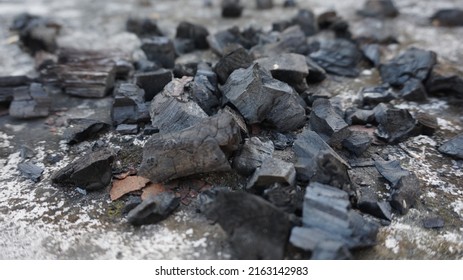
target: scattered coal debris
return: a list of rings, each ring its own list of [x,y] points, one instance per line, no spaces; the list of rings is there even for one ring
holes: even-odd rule
[[[453,96],[459,98],[463,98],[463,78],[453,73],[440,69],[439,65],[436,65],[433,69],[425,83],[426,90],[429,95],[438,96]]]
[[[436,229],[443,228],[445,224],[445,222],[441,217],[437,216],[431,216],[433,217],[428,217],[423,219],[422,221],[423,223],[423,227],[429,229]]]
[[[71,186],[81,188],[90,191],[99,190],[104,188],[109,185],[112,175],[111,165],[114,159],[114,155],[112,151],[107,149],[102,149],[95,151],[91,151],[82,156],[58,171],[52,175],[51,180],[53,183],[61,186]]]
[[[244,7],[241,5],[240,0],[222,0],[221,4],[222,10],[222,17],[227,18],[236,18],[240,17],[243,11]]]
[[[14,90],[13,100],[9,107],[9,112],[10,116],[20,119],[28,119],[42,117],[48,117],[51,105],[51,99],[48,94],[43,88],[42,84],[36,83],[32,83],[28,86],[15,87]]]
[[[439,152],[440,152],[446,155],[459,159],[463,159],[463,134],[460,134],[455,137],[445,142],[438,148]]]
[[[262,165],[263,161],[267,159],[272,157],[274,150],[274,144],[270,141],[263,141],[257,137],[246,138],[243,145],[238,154],[234,156],[232,167],[239,173],[245,176],[249,176],[258,168]]]
[[[279,183],[285,185],[294,186],[296,181],[296,172],[294,164],[290,163],[274,158],[267,158],[262,161],[260,166],[256,169],[254,173],[249,180],[246,189],[256,192],[260,192],[271,185],[275,183]]]
[[[207,41],[207,37],[209,34],[208,30],[203,26],[183,21],[177,27],[176,34],[176,38],[184,39],[188,40],[192,42],[195,49],[206,49],[210,47]]]
[[[254,45],[250,50],[250,51],[254,58],[259,58],[266,57],[277,56],[283,53],[294,53],[306,55],[309,51],[309,46],[308,46],[306,37],[302,29],[299,25],[294,25],[285,29],[280,33],[273,40],[272,36],[266,43]]]
[[[18,164],[18,169],[23,177],[27,178],[35,182],[39,182],[44,171],[44,169],[31,162],[24,162]]]
[[[362,102],[363,106],[374,106],[381,103],[388,103],[393,100],[397,98],[397,94],[393,91],[389,85],[390,84],[384,84],[379,86],[367,87],[363,88],[360,93],[360,98]]]
[[[125,134],[123,135],[132,134],[138,134],[139,130],[139,126],[136,124],[119,124],[116,128],[116,132],[117,132],[120,134]]]
[[[211,194],[212,198],[203,206],[203,211],[209,219],[218,223],[228,235],[232,248],[235,252],[238,259],[282,259],[284,256],[286,245],[291,228],[291,224],[287,215],[279,209],[259,196],[243,192],[231,192],[221,191],[216,194]]]
[[[63,133],[63,139],[65,139],[68,144],[75,144],[92,138],[96,138],[98,134],[109,130],[110,126],[109,124],[98,120],[90,119],[71,119],[67,121],[69,126]]]
[[[342,141],[342,145],[348,150],[352,153],[359,157],[369,148],[372,142],[372,139],[367,132],[352,132],[348,137],[343,140]]]
[[[221,57],[240,47],[242,47],[248,50],[255,46],[259,43],[259,39],[262,32],[251,27],[241,31],[236,25],[227,29],[208,36],[207,40],[212,51]]]
[[[363,9],[358,11],[358,14],[364,16],[368,17],[389,18],[393,18],[397,16],[398,16],[399,12],[394,3],[394,1],[390,0],[366,0]]]
[[[442,9],[437,11],[432,15],[430,19],[433,25],[437,26],[454,27],[459,26],[463,26],[463,10],[461,9]]]
[[[176,196],[170,192],[163,192],[155,196],[151,196],[144,200],[134,208],[128,212],[127,219],[130,224],[137,226],[141,226],[141,225],[158,223],[168,217],[173,211],[177,209],[180,204],[180,198]]]
[[[157,70],[148,72],[138,73],[134,74],[134,80],[137,85],[144,90],[144,101],[151,101],[156,95],[162,91],[167,84],[171,82],[173,78],[173,72],[167,69],[159,69]]]
[[[160,66],[165,68],[170,69],[174,68],[175,64],[176,52],[175,47],[173,42],[170,38],[161,36],[154,36],[156,37],[143,38],[141,48],[143,50],[149,60],[154,62]]]
[[[389,143],[397,143],[405,140],[410,137],[419,135],[420,133],[417,128],[417,123],[416,119],[412,116],[408,110],[404,109],[383,108],[379,107],[375,114],[375,118],[378,123],[377,129],[375,133],[377,137]]]
[[[362,215],[351,209],[348,193],[339,189],[328,185],[312,182],[307,186],[304,199],[302,227],[294,227],[291,233],[290,242],[293,246],[312,252],[311,259],[348,259],[352,258],[350,251],[357,248],[363,248],[375,245],[378,228],[377,224],[365,219]]]
[[[224,84],[232,72],[237,69],[242,68],[248,68],[254,62],[247,50],[242,47],[238,47],[234,50],[233,50],[221,58],[216,64],[214,68],[220,83]]]
[[[134,84],[128,83],[120,83],[114,90],[113,94],[114,96],[114,101],[112,106],[111,115],[112,120],[114,125],[127,124],[147,123],[150,119],[148,107],[145,102],[145,93],[143,89]]]
[[[126,23],[126,29],[127,31],[135,34],[141,38],[147,37],[158,36],[164,36],[163,32],[159,28],[156,20],[148,18],[129,18]]]

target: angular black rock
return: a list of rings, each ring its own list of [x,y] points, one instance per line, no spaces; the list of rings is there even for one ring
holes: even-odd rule
[[[163,220],[169,216],[175,209],[177,209],[180,203],[180,198],[175,196],[172,192],[163,192],[157,195],[148,197],[142,202],[130,211],[127,216],[127,219],[129,223],[135,226],[139,226],[147,224],[154,224],[159,222]]]
[[[308,84],[318,83],[326,79],[326,71],[308,56],[306,58],[306,62],[309,69],[309,73],[307,76],[306,80]]]
[[[367,132],[352,132],[351,135],[342,141],[342,144],[345,148],[358,157],[362,155],[370,146],[372,141],[371,137],[369,136]]]
[[[189,39],[179,38],[174,38],[173,41],[174,46],[177,56],[179,56],[193,52],[195,49],[194,41]]]
[[[59,24],[50,20],[39,16],[24,13],[15,17],[11,26],[11,30],[18,32],[21,43],[25,48],[33,54],[39,51],[43,50],[51,53],[57,50],[58,44],[57,46],[56,38],[61,28]]]
[[[108,130],[110,126],[109,124],[98,120],[92,119],[71,119],[67,121],[69,126],[63,133],[63,139],[69,144],[75,144],[86,140],[91,138],[95,138],[98,134],[104,132]]]
[[[333,107],[328,99],[318,99],[313,102],[312,107],[312,111],[309,118],[310,129],[318,133],[329,145],[334,146],[339,146],[343,140],[350,136],[350,130],[348,129],[348,125],[340,115],[338,115],[336,111]]]
[[[137,71],[138,72],[152,72],[161,69],[161,68],[159,65],[152,61],[148,60],[144,58],[142,58],[140,59],[134,63],[135,68]]]
[[[399,13],[398,9],[395,6],[393,1],[391,0],[367,0],[364,4],[363,9],[358,11],[358,14],[368,17],[391,18],[392,18],[396,17]]]
[[[257,168],[261,166],[263,161],[268,158],[272,157],[274,150],[274,144],[270,141],[262,141],[257,137],[252,137],[245,140],[245,142],[238,155],[235,156],[233,160],[232,167],[240,174],[246,176],[251,175]]]
[[[286,29],[278,35],[277,41],[266,44],[260,44],[256,46],[251,49],[251,53],[254,58],[258,58],[272,56],[277,56],[283,53],[296,53],[300,54],[307,55],[309,50],[306,37],[304,33],[299,25],[295,25]]]
[[[214,70],[217,74],[219,81],[221,84],[225,83],[228,78],[233,71],[240,68],[247,68],[254,62],[248,51],[241,47],[239,47],[232,51],[221,58],[217,63],[214,68]]]
[[[159,129],[150,125],[145,125],[145,127],[143,129],[143,134],[146,135],[152,135],[158,133],[159,133]]]
[[[192,77],[196,75],[197,68],[198,64],[196,63],[187,63],[185,64],[176,64],[174,67],[173,72],[174,78],[181,78],[184,76],[188,76]]]
[[[397,98],[397,96],[392,90],[388,84],[384,84],[382,85],[371,87],[366,87],[362,89],[360,93],[360,97],[364,106],[372,106],[376,105],[380,103],[387,103]]]
[[[314,14],[311,10],[304,9],[300,9],[297,14],[291,21],[293,25],[299,25],[303,32],[304,32],[305,36],[311,36],[317,33],[318,31],[318,26],[316,18]]]
[[[425,83],[426,91],[431,95],[447,95],[451,94],[462,99],[463,95],[463,78],[457,75],[451,74],[443,74],[433,71],[428,78]]]
[[[346,169],[349,165],[315,132],[307,129],[304,129],[302,133],[298,135],[296,141],[294,142],[293,149],[297,158],[297,162],[295,165],[298,179],[302,181],[308,181],[318,174],[318,179],[325,181],[327,180],[333,183],[337,183],[340,187],[349,182],[347,178]],[[320,166],[327,162],[328,167]]]
[[[422,82],[416,79],[409,79],[404,85],[400,92],[401,97],[409,101],[419,101],[417,102],[425,101],[427,98],[427,93],[425,88]]]
[[[386,180],[390,182],[393,187],[397,185],[401,178],[410,175],[409,171],[402,168],[399,161],[397,160],[386,161],[379,157],[375,157],[375,166],[378,171]]]
[[[293,164],[284,161],[276,158],[265,158],[262,162],[261,166],[256,169],[254,173],[249,180],[246,187],[247,190],[251,190],[257,192],[259,192],[264,189],[275,183],[279,183],[285,185],[294,186],[296,178],[296,172]]]
[[[14,96],[13,100],[10,105],[9,109],[9,113],[11,117],[22,119],[27,119],[41,117],[45,117],[49,115],[49,111],[51,104],[51,100],[47,92],[46,93],[41,83],[33,83],[28,86],[16,87],[14,91]]]
[[[423,227],[429,229],[434,228],[432,229],[439,228],[443,228],[445,224],[444,220],[440,217],[427,217],[422,220],[423,224]]]
[[[437,26],[446,26],[448,27],[463,26],[463,10],[461,9],[443,9],[436,11],[430,19],[433,24]]]
[[[139,131],[139,126],[136,124],[119,124],[116,128],[116,132],[119,132],[117,133],[125,135],[130,134],[137,134]]]
[[[207,38],[210,48],[217,54],[221,57],[240,47],[249,48],[252,46],[248,45],[245,39],[241,33],[238,27],[234,26],[226,30],[221,31],[214,34],[209,35]]]
[[[222,0],[221,6],[222,8],[222,17],[229,18],[237,18],[241,16],[244,7],[240,4],[240,0]]]
[[[231,168],[228,159],[230,153],[237,150],[241,141],[240,129],[229,113],[219,113],[211,117],[207,118],[189,128],[173,133],[159,133],[152,136],[144,146],[143,157],[143,161],[139,173],[148,178],[153,182],[161,182],[200,173],[220,171],[229,171]]]
[[[326,40],[322,41],[319,50],[310,54],[310,57],[327,72],[336,75],[350,77],[356,77],[360,74],[357,66],[361,58],[361,54],[357,46],[352,42],[345,39],[335,39],[333,40]]]
[[[420,132],[420,134],[431,136],[433,135],[435,131],[439,128],[438,124],[437,117],[423,112],[418,112],[415,116],[415,117],[417,121],[417,128]]]
[[[165,69],[161,69],[151,72],[139,73],[135,74],[134,77],[135,82],[139,87],[143,89],[145,93],[144,96],[146,101],[150,101],[159,93],[164,89],[164,87],[172,81],[173,77],[172,71]]]
[[[288,147],[292,147],[293,143],[296,138],[296,136],[291,134],[284,134],[274,131],[272,131],[270,135],[270,139],[273,143],[274,146],[276,150],[283,150],[287,148]]]
[[[174,68],[176,55],[175,50],[174,44],[173,44],[172,40],[167,37],[156,36],[148,38],[142,40],[141,48],[144,52],[149,60],[156,62],[159,65],[165,68],[171,69]]]
[[[189,127],[199,122],[203,119],[207,117],[207,115],[196,102],[192,100],[187,90],[185,90],[192,81],[192,77],[185,77],[181,79],[176,79],[169,83],[160,94],[156,95],[151,103],[150,114],[153,127],[158,127],[161,133],[178,131]]]
[[[205,213],[208,218],[218,223],[228,235],[231,246],[238,259],[281,259],[283,258],[286,245],[291,227],[291,223],[285,213],[260,197],[244,192],[222,192],[218,193],[217,197],[205,207]]]
[[[110,184],[112,176],[111,163],[113,162],[114,156],[112,151],[107,149],[102,149],[95,151],[91,151],[69,164],[52,175],[51,179],[53,183],[63,186],[69,186],[78,187],[90,191],[102,189]]]
[[[378,196],[372,188],[368,187],[360,187],[357,192],[357,202],[356,204],[358,209],[363,212],[374,216],[381,219],[385,219],[390,221],[392,218],[391,207],[388,201],[379,201]]]
[[[148,18],[129,18],[126,23],[126,29],[127,31],[135,34],[139,37],[144,38],[142,37],[163,36],[165,35],[163,33],[159,28],[156,20]]]
[[[384,83],[388,83],[395,87],[401,87],[409,80],[413,78],[423,82],[428,77],[436,62],[436,55],[433,51],[428,51],[412,47],[407,50],[398,56],[379,66],[381,77]]]
[[[144,90],[138,87],[137,85],[129,83],[120,83],[114,91],[114,100],[111,112],[111,116],[114,124],[117,125],[124,123],[129,124],[144,122],[149,122],[150,118],[148,109],[145,102],[145,94]]]
[[[198,104],[200,108],[204,110],[204,112],[210,115],[214,114],[217,110],[221,104],[219,100],[218,91],[217,85],[213,85],[208,77],[203,75],[199,70],[193,81],[189,85],[187,90],[192,100]]]
[[[375,119],[375,114],[373,110],[367,110],[351,107],[346,109],[345,114],[345,121],[350,125],[359,125],[372,124]]]
[[[256,0],[256,8],[259,9],[269,9],[273,8],[274,2],[273,4],[273,0]]]
[[[438,148],[439,152],[440,152],[446,155],[459,159],[463,159],[463,133],[445,142]]]
[[[176,38],[188,39],[192,41],[196,49],[208,49],[209,45],[206,38],[209,34],[208,30],[203,26],[183,21],[177,26],[176,34]]]
[[[24,162],[18,164],[18,170],[20,171],[21,175],[35,182],[39,182],[44,169],[30,162]]]
[[[404,176],[399,180],[397,184],[392,190],[390,199],[390,203],[393,208],[403,215],[407,213],[409,209],[414,207],[418,200],[420,192],[420,182],[418,178],[417,178],[415,174],[411,173],[410,175]]]
[[[32,81],[31,79],[26,76],[1,76],[0,79],[0,104],[10,104],[13,99],[14,95],[15,88],[24,86],[28,86]]]
[[[388,142],[389,143],[397,143],[402,141],[410,137],[415,136],[420,132],[417,129],[417,122],[409,112],[408,110],[404,109],[385,109],[387,110],[375,113],[376,120],[379,124],[375,133],[379,138]]]
[[[245,69],[237,69],[230,75],[227,81],[221,89],[227,102],[230,102],[236,108],[237,108],[248,124],[257,124],[266,121],[271,125],[283,131],[288,131],[296,129],[302,126],[306,120],[305,109],[301,106],[299,98],[289,85],[272,78],[269,73],[263,70],[257,63]]]
[[[270,72],[274,78],[284,82],[288,84],[293,87],[296,91],[301,92],[307,89],[306,77],[307,77],[309,73],[309,69],[304,56],[299,54],[291,53],[284,53],[277,56],[263,58],[256,60],[259,65]]]
[[[381,53],[380,46],[377,44],[364,44],[360,48],[365,58],[372,63],[373,66],[377,67],[380,65],[381,59]]]

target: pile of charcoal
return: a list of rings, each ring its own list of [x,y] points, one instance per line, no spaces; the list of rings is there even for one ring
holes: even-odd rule
[[[107,191],[112,182],[111,199],[121,199],[131,194],[126,213],[127,221],[136,226],[160,222],[180,207],[182,198],[167,187],[177,180],[194,181],[191,177],[213,172],[236,173],[246,179],[246,186],[232,190],[218,187],[198,188],[198,210],[220,225],[227,234],[237,259],[281,259],[299,254],[314,259],[350,259],[354,250],[375,245],[378,228],[389,224],[394,215],[404,215],[419,202],[420,181],[414,173],[378,152],[383,147],[400,143],[411,137],[432,134],[439,128],[435,116],[396,108],[389,102],[396,100],[426,102],[428,96],[463,98],[463,78],[440,69],[435,52],[411,47],[388,61],[382,59],[382,49],[395,40],[380,40],[375,36],[355,38],[349,30],[349,24],[333,10],[316,16],[311,10],[301,9],[291,18],[273,23],[271,31],[234,27],[211,34],[205,27],[189,22],[178,23],[175,38],[165,36],[154,19],[129,18],[125,27],[140,38],[145,58],[134,61],[131,56],[119,51],[95,51],[60,48],[55,39],[63,27],[49,19],[27,14],[18,15],[11,28],[18,33],[23,48],[34,56],[39,77],[0,77],[0,103],[8,105],[10,117],[25,119],[49,116],[51,103],[50,89],[58,89],[60,93],[85,98],[100,98],[112,95],[112,124],[90,119],[71,119],[62,137],[71,146],[112,129],[122,135],[144,136],[147,140],[143,147],[141,163],[132,170],[115,174],[114,161],[119,155],[108,148],[94,148],[54,174],[50,179],[55,185],[78,187],[87,191]],[[364,69],[377,68],[384,83],[362,89],[357,107],[343,108],[322,85],[333,76],[356,78]],[[398,16],[399,12],[391,0],[368,0],[358,14],[365,17],[389,18]],[[442,10],[430,18],[430,24],[450,26],[462,25],[462,10]],[[463,160],[463,133],[440,146],[439,152]],[[183,64],[175,62],[185,53],[212,51],[217,60],[212,64],[201,61]],[[239,0],[224,0],[222,4],[222,17],[241,17],[243,7]],[[22,165],[21,171],[37,181],[42,173],[35,165]],[[258,9],[271,9],[274,3],[270,1],[255,1]],[[129,186],[127,191],[119,189],[122,179]],[[285,1],[285,7],[295,7],[296,1]]]

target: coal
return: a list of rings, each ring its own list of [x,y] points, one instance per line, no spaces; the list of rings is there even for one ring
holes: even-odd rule
[[[33,83],[28,86],[16,87],[14,91],[14,96],[9,108],[9,113],[11,117],[22,119],[28,119],[33,118],[44,117],[48,116],[51,104],[51,100],[47,92],[46,93],[41,83]]]
[[[395,6],[393,1],[391,0],[367,0],[364,4],[363,9],[358,11],[358,14],[368,17],[389,18],[393,18],[397,16],[399,13],[398,9]]]
[[[117,125],[125,123],[126,124],[132,124],[136,123],[149,122],[150,118],[148,109],[145,102],[145,93],[143,89],[134,84],[128,83],[121,83],[115,88],[114,93],[114,100],[111,112],[111,116],[114,124]]]
[[[184,76],[188,76],[192,77],[196,75],[197,67],[198,64],[196,63],[188,63],[184,64],[175,64],[173,71],[174,78],[181,78]]]
[[[358,109],[358,108],[351,107],[345,110],[345,121],[350,125],[359,125],[372,124],[375,119],[375,114],[373,110]]]
[[[268,201],[280,209],[287,213],[291,214],[295,214],[302,213],[303,199],[304,195],[304,191],[301,187],[297,186],[286,185],[279,183],[274,183],[263,191],[262,196]]]
[[[176,196],[170,192],[163,192],[155,196],[151,196],[146,199],[129,212],[127,216],[127,219],[129,223],[135,226],[139,226],[149,224],[154,224],[159,222],[163,220],[169,216],[180,204],[180,198]]]
[[[270,141],[263,141],[257,137],[253,137],[246,139],[243,146],[237,155],[234,157],[232,167],[240,174],[247,176],[252,174],[257,168],[261,166],[264,160],[272,157],[274,150],[274,144]]]
[[[307,89],[306,77],[307,77],[309,73],[309,69],[304,56],[299,54],[291,53],[284,53],[277,56],[263,58],[256,60],[259,65],[270,72],[273,77],[288,84],[298,91],[298,92],[302,92]]]
[[[417,128],[420,132],[420,134],[431,136],[433,135],[435,131],[439,128],[438,124],[437,117],[423,112],[420,112],[416,113],[415,117],[417,121]]]
[[[383,82],[388,83],[392,86],[397,87],[402,87],[405,83],[411,79],[416,79],[419,81],[423,81],[428,77],[436,63],[436,55],[434,52],[412,47],[386,63],[380,65],[379,69]]]
[[[27,178],[35,182],[39,182],[43,173],[44,169],[31,162],[24,162],[18,164],[18,169],[23,177]]]
[[[381,53],[380,46],[377,44],[364,44],[360,48],[364,56],[367,60],[371,62],[371,63],[374,67],[378,67],[380,65],[381,59]]]
[[[327,72],[338,76],[355,77],[359,76],[359,71],[356,65],[360,62],[361,54],[357,46],[353,43],[345,39],[335,39],[331,40],[325,40],[321,42],[319,50],[310,54],[310,58],[312,59]]]
[[[193,52],[195,49],[194,41],[189,39],[179,38],[174,38],[173,41],[174,46],[175,50],[177,56],[179,56]]]
[[[150,125],[145,125],[145,127],[143,129],[143,134],[146,135],[152,135],[158,133],[159,133],[159,129],[156,127],[154,127]]]
[[[58,47],[56,40],[57,37],[61,28],[59,24],[49,19],[26,13],[22,13],[15,17],[11,26],[11,30],[18,32],[21,44],[30,52],[34,54],[39,51],[43,50],[52,53],[56,51]]]
[[[425,87],[427,92],[431,95],[439,96],[442,95],[446,96],[451,95],[462,98],[463,96],[463,78],[457,75],[444,73],[440,73],[433,71],[428,78],[425,83]]]
[[[397,184],[393,189],[391,193],[390,202],[391,206],[401,214],[403,215],[407,213],[409,209],[414,207],[418,200],[420,192],[420,183],[418,179],[415,174],[411,173],[410,175],[404,176],[399,180]]]
[[[144,146],[143,155],[143,161],[139,173],[154,182],[161,182],[196,174],[201,173],[221,171],[229,171],[231,168],[228,159],[230,153],[237,150],[241,141],[240,129],[229,113],[220,113],[212,117],[206,118],[195,125],[189,128],[173,133],[159,133],[152,136]]]
[[[222,8],[222,17],[229,18],[237,18],[241,16],[244,7],[240,4],[240,0],[222,0],[221,6]]]
[[[143,38],[141,48],[146,55],[148,59],[155,62],[162,67],[170,69],[174,68],[176,55],[174,45],[172,40],[167,37],[156,36],[152,37],[144,39]]]
[[[10,104],[13,99],[15,90],[15,88],[29,85],[31,83],[31,79],[25,76],[3,76],[1,77],[0,78],[0,104],[6,104],[6,105]]]
[[[378,85],[380,86],[367,87],[363,88],[360,93],[360,97],[362,101],[363,105],[372,106],[376,105],[380,103],[388,103],[393,100],[397,98],[397,96],[392,90],[388,84]]]
[[[343,147],[344,147],[352,153],[359,157],[369,148],[372,142],[371,138],[367,132],[352,132],[350,136],[343,140],[342,143]]]
[[[139,37],[143,38],[145,37],[160,36],[164,36],[163,32],[159,29],[158,25],[156,20],[148,18],[129,18],[126,23],[126,29],[127,31],[135,34]]]
[[[233,251],[238,259],[282,259],[284,256],[285,249],[291,227],[290,221],[285,213],[262,198],[245,192],[227,192],[221,191],[214,200],[207,205],[205,213],[208,218],[218,223],[227,234]]]
[[[304,9],[300,9],[295,17],[291,21],[293,25],[297,25],[300,26],[306,37],[307,36],[311,36],[317,33],[318,31],[318,27],[316,18],[314,14],[311,10]]]
[[[221,104],[219,99],[220,97],[218,91],[217,84],[213,84],[207,76],[198,71],[198,72],[193,81],[189,85],[188,92],[193,101],[197,103],[202,110],[209,115],[213,114],[217,111]]]
[[[110,126],[109,124],[98,120],[92,119],[87,119],[79,118],[77,119],[71,119],[67,121],[69,126],[63,133],[63,139],[69,144],[75,144],[89,139],[94,138],[99,134],[109,130]]]
[[[289,147],[292,147],[293,143],[296,138],[296,136],[291,134],[284,134],[274,131],[272,131],[270,135],[270,140],[272,141],[274,146],[276,150],[283,150]]]
[[[117,133],[125,135],[132,134],[137,134],[139,131],[139,126],[136,124],[119,124],[116,128],[116,132],[119,132]]]
[[[266,121],[271,125],[282,131],[288,131],[296,129],[302,126],[306,120],[305,110],[301,105],[299,101],[298,96],[289,85],[272,78],[269,73],[263,70],[257,63],[245,69],[236,69],[230,76],[227,81],[221,89],[227,101],[237,108],[248,124],[257,124]]]
[[[241,47],[239,47],[222,57],[217,63],[214,68],[214,70],[217,74],[219,81],[221,84],[225,83],[228,78],[233,71],[237,69],[243,68],[247,68],[254,62],[248,51]]]
[[[266,188],[275,183],[280,183],[285,185],[294,186],[296,178],[296,172],[293,164],[284,161],[276,158],[265,158],[262,162],[261,166],[257,168],[252,176],[248,182],[246,189],[258,192]]]
[[[161,68],[159,65],[152,61],[150,61],[144,58],[141,58],[134,63],[135,68],[137,71],[138,72],[152,72],[161,69]]]
[[[392,218],[391,207],[388,201],[379,201],[378,196],[372,188],[368,187],[361,187],[357,193],[357,202],[356,204],[358,209],[363,212],[371,215],[380,219],[384,219],[390,221]]]
[[[341,116],[337,114],[331,103],[328,99],[318,99],[313,102],[312,107],[312,111],[309,118],[310,129],[318,133],[326,142],[332,146],[339,146],[343,140],[350,136],[350,132],[348,129],[348,125]]]
[[[134,77],[135,82],[139,87],[143,89],[145,93],[144,98],[145,96],[145,101],[150,101],[159,93],[164,89],[164,87],[172,81],[173,77],[172,71],[165,69],[161,69],[151,72],[139,73],[135,74]]]
[[[156,95],[151,103],[150,114],[153,127],[158,127],[161,133],[178,131],[189,127],[199,122],[203,119],[207,117],[207,115],[198,104],[191,100],[189,93],[185,89],[192,81],[192,77],[185,77],[181,79],[176,79],[169,83],[160,94]]]
[[[309,71],[309,73],[306,78],[307,83],[310,84],[317,83],[321,82],[326,79],[326,71],[321,67],[314,61],[311,58],[307,56],[306,59],[306,63],[308,67]]]
[[[217,54],[222,57],[234,50],[241,47],[245,47],[243,43],[243,39],[238,27],[233,27],[226,30],[220,31],[214,34],[207,37],[207,40],[211,49]]]
[[[400,180],[404,177],[410,175],[409,171],[402,168],[399,161],[397,160],[386,161],[376,156],[375,161],[375,166],[376,168],[379,172],[386,180],[390,182],[393,187],[397,185]]]
[[[427,217],[422,220],[423,224],[423,227],[429,229],[434,229],[443,228],[445,224],[444,220],[440,217]]]
[[[259,58],[266,57],[277,56],[283,53],[295,53],[300,54],[307,55],[309,49],[306,37],[303,31],[299,25],[294,25],[287,28],[282,32],[278,36],[276,41],[265,44],[260,44],[256,46],[251,49],[251,53],[254,58]]]
[[[183,21],[177,26],[176,34],[176,38],[188,39],[192,41],[195,48],[198,49],[205,49],[210,48],[206,38],[209,34],[208,30],[204,26]]]
[[[405,83],[403,88],[400,90],[400,94],[405,100],[410,101],[414,101],[421,102],[426,100],[427,98],[427,93],[425,88],[422,82],[416,79],[410,79]]]
[[[88,191],[100,190],[108,186],[111,181],[112,175],[111,165],[115,156],[112,151],[107,149],[101,149],[96,151],[90,151],[72,162],[52,175],[51,180],[53,183],[61,186],[70,186],[82,188]]]
[[[455,137],[445,142],[438,148],[439,152],[440,152],[446,155],[459,159],[463,159],[463,134],[460,134]]]
[[[407,109],[386,109],[385,111],[381,111],[375,114],[376,120],[379,124],[375,133],[379,138],[388,142],[389,143],[397,143],[402,141],[410,137],[415,136],[420,132],[416,130],[417,123],[416,121]]]
[[[269,9],[273,8],[274,2],[273,4],[273,0],[256,0],[256,8],[259,9],[263,10],[265,9]]]
[[[437,11],[432,15],[430,19],[433,25],[450,27],[463,26],[463,10],[461,9],[442,9]]]

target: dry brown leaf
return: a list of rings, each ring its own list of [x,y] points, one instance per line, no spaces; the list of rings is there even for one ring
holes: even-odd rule
[[[119,199],[119,198],[128,193],[135,191],[140,190],[146,186],[146,185],[150,180],[146,178],[139,176],[129,176],[124,179],[120,180],[114,180],[110,192],[110,197],[112,201]]]
[[[167,190],[163,184],[157,183],[149,183],[144,189],[143,187],[143,192],[141,196],[142,200],[144,200],[148,197],[150,196],[154,196],[166,191],[168,191]]]

